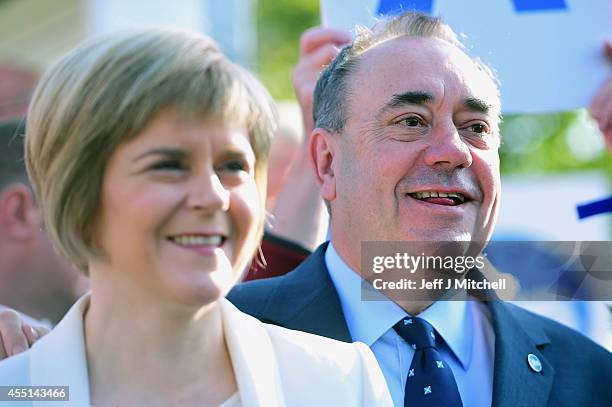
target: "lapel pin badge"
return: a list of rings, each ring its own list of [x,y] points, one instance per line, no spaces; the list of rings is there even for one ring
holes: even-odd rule
[[[539,373],[542,371],[542,364],[539,358],[535,355],[530,353],[527,357],[527,361],[529,366],[534,372]]]

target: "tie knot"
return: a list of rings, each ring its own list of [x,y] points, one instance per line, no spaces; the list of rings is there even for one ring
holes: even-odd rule
[[[394,325],[394,330],[409,344],[416,350],[418,350],[429,347],[436,348],[435,343],[435,334],[432,325],[420,318],[416,317],[407,317]]]

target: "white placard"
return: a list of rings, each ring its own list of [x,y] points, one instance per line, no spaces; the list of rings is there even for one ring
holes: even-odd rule
[[[612,38],[610,27],[610,0],[414,0],[410,1],[394,0],[321,0],[321,16],[324,25],[353,30],[355,24],[369,26],[373,24],[379,11],[398,10],[400,4],[404,3],[406,9],[418,9],[443,18],[457,32],[466,36],[466,44],[471,55],[479,57],[495,69],[501,82],[504,113],[530,113],[563,111],[588,106],[595,92],[612,72],[612,65],[603,55],[603,43],[606,38]]]

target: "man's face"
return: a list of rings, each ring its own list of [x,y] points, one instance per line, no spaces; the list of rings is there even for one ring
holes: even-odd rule
[[[343,132],[330,138],[333,145],[332,188],[324,189],[323,197],[331,201],[332,212],[331,229],[333,243],[341,255],[356,271],[360,269],[360,241],[433,241],[486,240],[490,236],[495,219],[500,192],[498,119],[500,106],[495,85],[463,52],[445,42],[429,38],[401,37],[381,44],[363,54],[356,71],[348,78],[347,122]]]

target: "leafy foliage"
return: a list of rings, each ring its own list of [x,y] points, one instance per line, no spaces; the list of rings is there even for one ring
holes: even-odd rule
[[[295,99],[291,82],[291,72],[298,59],[300,34],[306,29],[319,24],[319,4],[317,0],[259,0],[257,13],[258,23],[258,42],[259,54],[258,71],[259,77],[276,99]]]
[[[544,173],[586,170],[603,170],[612,176],[612,161],[609,154],[604,150],[602,137],[586,110],[538,115],[518,115],[506,117],[501,127],[502,139],[502,147],[500,151],[501,167],[502,173]]]

